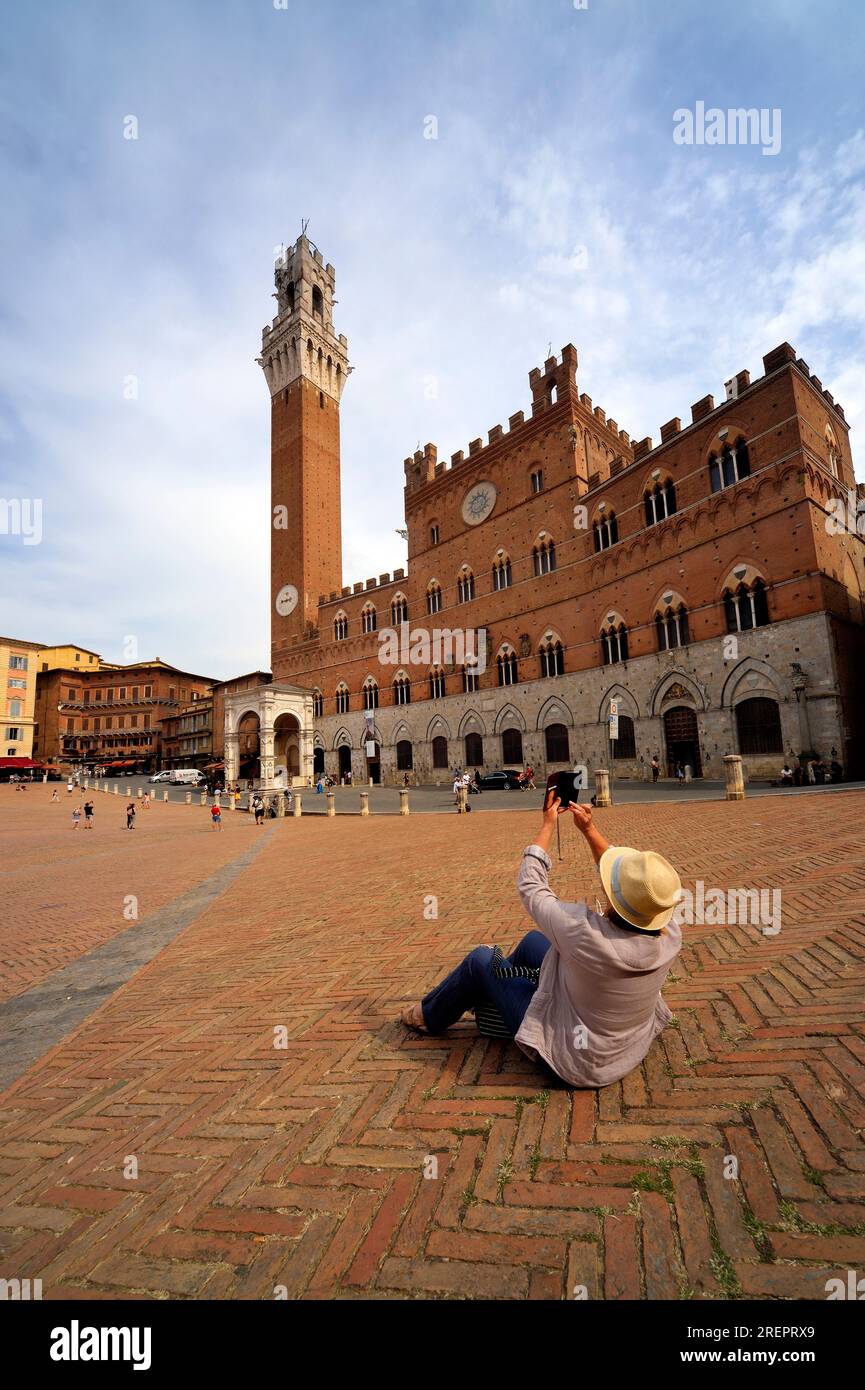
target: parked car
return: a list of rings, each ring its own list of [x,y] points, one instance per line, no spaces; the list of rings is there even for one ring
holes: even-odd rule
[[[497,770],[481,775],[480,784],[484,790],[511,790],[518,789],[520,785],[520,774],[512,770]]]
[[[152,784],[156,783],[169,782],[170,778],[170,773],[167,769],[166,771],[157,772],[149,777],[148,781]]]

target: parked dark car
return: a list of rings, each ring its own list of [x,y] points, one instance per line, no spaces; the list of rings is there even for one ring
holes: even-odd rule
[[[481,775],[480,780],[480,786],[485,790],[509,790],[518,789],[520,785],[520,774],[512,770],[497,770]]]

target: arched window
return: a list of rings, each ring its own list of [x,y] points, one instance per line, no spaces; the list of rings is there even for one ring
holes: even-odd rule
[[[537,542],[533,549],[534,574],[538,577],[550,573],[556,569],[556,559],[554,542],[547,536]]]
[[[825,437],[829,470],[837,480],[840,476],[840,468],[841,458],[836,439],[830,427],[826,426]]]
[[[644,495],[644,503],[646,522],[646,526],[652,526],[672,515],[677,509],[675,485],[671,477],[665,482],[658,481],[652,486],[647,489]]]
[[[376,610],[371,603],[367,603],[364,607],[361,614],[362,622],[362,632],[367,633],[375,631],[377,626],[377,619]]]
[[[542,492],[544,487],[544,477],[542,468],[537,468],[531,472],[530,477],[531,493],[538,494]]]
[[[312,289],[312,310],[314,315],[323,316],[323,297],[321,289],[315,284]]]
[[[393,626],[397,626],[403,622],[408,622],[408,606],[406,597],[401,594],[397,594],[392,601],[391,610],[391,618]]]
[[[429,614],[435,614],[441,612],[442,602],[442,591],[437,581],[431,581],[427,591],[427,608]]]
[[[636,757],[635,734],[633,719],[629,716],[620,714],[618,721],[618,736],[617,740],[611,740],[614,759],[632,759]]]
[[[518,661],[515,651],[510,648],[503,648],[497,657],[498,681],[499,686],[508,686],[518,683]]]
[[[393,696],[394,704],[399,705],[406,705],[411,703],[411,685],[407,676],[401,674],[394,679],[393,686]]]
[[[750,475],[750,461],[748,447],[744,437],[739,436],[732,447],[725,441],[719,457],[714,453],[710,454],[709,465],[711,491],[715,493],[735,484]]]
[[[379,688],[377,683],[372,676],[368,676],[364,682],[362,689],[363,701],[363,709],[370,710],[378,708],[379,704]]]
[[[350,698],[348,688],[344,683],[340,683],[336,692],[336,712],[340,714],[349,712]]]
[[[449,767],[448,748],[448,742],[445,736],[440,735],[433,738],[432,743],[432,753],[433,767],[439,769]]]
[[[676,605],[669,605],[656,611],[655,620],[659,651],[672,650],[689,644],[688,612],[683,602]]]
[[[334,640],[343,640],[347,638],[348,632],[348,620],[347,615],[343,612],[339,612],[334,620]]]
[[[400,771],[411,771],[413,768],[413,756],[412,743],[408,740],[404,739],[398,741],[396,746],[397,760],[397,769]]]
[[[316,688],[313,692],[313,710],[315,719],[323,717],[323,706],[324,702],[322,692]]]
[[[539,649],[540,669],[541,677],[554,677],[564,674],[564,652],[562,644],[558,639],[553,639],[542,642]]]
[[[607,625],[602,629],[601,638],[603,661],[604,666],[628,660],[628,631],[623,621],[609,621]]]
[[[475,582],[473,572],[465,566],[459,575],[457,586],[459,603],[464,603],[475,599]]]
[[[752,584],[740,583],[735,590],[727,588],[724,593],[724,602],[728,632],[746,631],[769,623],[767,593],[764,581],[757,576]]]
[[[509,728],[502,731],[502,759],[504,765],[522,765],[523,755],[522,733],[519,729]]]
[[[430,527],[430,542],[431,546],[436,546],[439,542],[439,528],[437,524],[432,524]]]
[[[444,672],[439,668],[433,668],[429,674],[429,681],[430,699],[437,699],[444,698],[446,692]]]
[[[568,731],[565,725],[558,723],[548,725],[545,731],[546,762],[570,762],[570,757]]]
[[[615,512],[609,511],[603,511],[593,525],[594,547],[595,552],[602,551],[617,543],[619,538],[618,529],[618,524]]]
[[[480,767],[483,763],[483,742],[482,737],[479,733],[471,732],[465,735],[465,761],[467,767]]]
[[[479,677],[476,666],[467,664],[462,667],[462,681],[464,693],[472,693],[478,691]]]
[[[289,313],[294,313],[295,309],[295,301],[296,297],[295,292],[295,286],[294,282],[289,282],[287,289],[287,301]]]
[[[753,697],[745,700],[735,707],[739,752],[743,754],[783,754],[783,745],[779,706],[774,699],[762,697]]]
[[[510,587],[512,582],[511,562],[507,556],[500,556],[494,561],[492,569],[492,586],[494,591],[502,590]]]

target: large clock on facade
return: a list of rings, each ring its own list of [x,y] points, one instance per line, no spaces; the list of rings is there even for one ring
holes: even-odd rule
[[[277,614],[282,617],[287,617],[293,612],[298,603],[299,596],[296,587],[290,584],[282,586],[276,597],[275,604]]]
[[[476,525],[482,522],[492,513],[497,497],[497,489],[491,481],[481,481],[472,486],[465,497],[462,506],[462,519],[468,525]]]

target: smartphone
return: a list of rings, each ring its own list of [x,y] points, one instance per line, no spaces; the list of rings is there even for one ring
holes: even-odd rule
[[[549,773],[545,798],[545,804],[550,801],[551,792],[559,798],[562,808],[566,808],[570,803],[578,804],[582,780],[581,774],[567,771]]]

